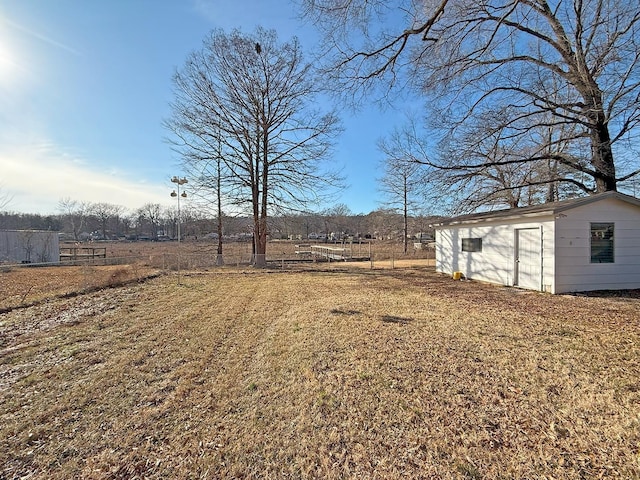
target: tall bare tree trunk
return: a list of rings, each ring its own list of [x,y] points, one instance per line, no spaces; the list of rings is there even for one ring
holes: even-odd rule
[[[403,203],[403,228],[404,240],[403,238],[404,253],[407,254],[408,248],[408,238],[407,240],[408,234],[408,185],[407,178],[405,175],[404,182],[404,187],[403,196],[404,194]]]
[[[221,266],[224,264],[223,255],[223,236],[222,203],[221,180],[221,160],[222,159],[218,158],[217,163],[217,180],[216,178],[217,186],[216,190],[217,200],[217,228],[218,240],[216,260],[216,265]],[[220,148],[219,151],[220,154]]]
[[[591,130],[592,158],[593,167],[596,172],[596,192],[617,191],[616,172],[609,130],[603,112],[599,112],[595,120],[595,124]]]
[[[259,216],[259,229],[256,242],[256,258],[255,265],[258,267],[266,267],[267,231],[268,201],[268,179],[269,175],[268,138],[267,129],[263,127],[261,143],[262,151],[261,150],[262,157],[261,159],[262,169],[256,183],[261,191],[260,193]]]

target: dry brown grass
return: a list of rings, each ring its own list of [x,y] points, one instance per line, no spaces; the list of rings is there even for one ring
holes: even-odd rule
[[[173,276],[20,309],[0,315],[0,478],[328,478],[639,478],[640,472],[640,300],[636,298],[553,296],[469,282],[456,282],[427,270],[350,270],[340,271],[290,272],[218,272],[183,276],[179,285]]]
[[[65,296],[140,280],[159,273],[158,269],[133,263],[128,265],[100,266],[85,265],[81,266],[49,267],[5,267],[0,273],[0,312],[20,306],[29,305],[57,296]]]
[[[107,264],[116,261],[120,265],[101,265],[102,259],[90,260],[84,265],[39,267],[15,265],[0,265],[0,312],[27,305],[31,305],[55,296],[66,296],[145,279],[163,272],[172,271],[217,269],[215,262],[217,245],[210,241],[170,242],[102,242],[88,245],[105,247]],[[367,268],[404,268],[412,266],[434,266],[433,251],[411,251],[407,254],[401,254],[401,245],[387,242],[377,244],[371,248],[366,244],[352,246],[354,255],[367,255],[371,249],[373,261],[350,263],[352,267]],[[278,268],[283,267],[293,269],[305,268],[305,264],[288,263],[301,258],[295,254],[297,242],[285,241],[275,241],[269,243],[268,258],[271,264]],[[235,242],[224,245],[224,258],[227,266],[243,269],[251,262],[251,244]],[[334,262],[321,268],[344,268],[345,262]],[[317,265],[310,265],[314,270]]]

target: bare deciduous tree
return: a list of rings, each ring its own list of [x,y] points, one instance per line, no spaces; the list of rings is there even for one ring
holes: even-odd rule
[[[86,224],[87,218],[90,213],[90,202],[81,202],[67,197],[60,200],[58,204],[58,209],[69,224],[72,233],[76,242],[80,241],[80,236]]]
[[[137,219],[139,225],[144,222],[148,223],[149,227],[149,232],[152,239],[157,240],[158,236],[158,227],[162,224],[163,214],[163,209],[161,205],[156,203],[147,203],[141,207],[136,211]]]
[[[214,215],[216,219],[217,245],[216,262],[218,266],[224,265],[223,252],[223,245],[225,209],[232,208],[233,201],[231,195],[234,191],[234,177],[232,172],[227,166],[222,157],[222,139],[220,131],[216,137],[212,129],[208,140],[209,152],[203,153],[200,149],[196,150],[189,147],[185,149],[185,145],[180,145],[180,150],[183,160],[183,166],[187,175],[191,180],[191,187],[192,195],[200,207]],[[170,128],[174,127],[173,123],[167,122]]]
[[[102,238],[107,240],[107,226],[110,221],[114,220],[118,220],[120,215],[125,211],[125,208],[119,205],[116,205],[103,202],[99,202],[90,205],[90,213],[96,217],[100,225]]]
[[[271,211],[285,209],[304,210],[305,206],[323,194],[325,190],[338,184],[338,176],[322,168],[322,161],[329,157],[332,138],[337,132],[337,117],[332,113],[322,113],[314,108],[317,89],[311,65],[305,62],[297,38],[285,43],[279,43],[275,32],[258,28],[253,34],[247,35],[237,31],[227,34],[218,29],[205,39],[202,49],[191,54],[183,68],[174,75],[175,100],[172,105],[172,117],[165,123],[174,135],[172,140],[176,149],[193,170],[200,163],[202,173],[218,156],[223,161],[226,179],[231,179],[225,193],[239,210],[250,210],[253,220],[254,248],[254,263],[260,267],[266,263],[267,219]]]
[[[640,120],[640,7],[637,0],[618,2],[610,0],[563,0],[552,2],[544,0],[446,0],[402,1],[391,6],[380,0],[301,0],[308,15],[324,30],[326,43],[334,53],[331,64],[337,77],[349,88],[367,88],[380,80],[387,86],[406,80],[428,96],[433,108],[431,118],[453,131],[469,124],[475,124],[496,112],[509,113],[499,127],[510,139],[532,135],[532,130],[545,126],[560,130],[571,124],[571,135],[561,140],[572,144],[570,149],[555,149],[543,144],[519,158],[495,159],[465,166],[480,172],[489,166],[520,165],[539,160],[554,162],[580,174],[570,179],[583,193],[617,190],[617,185],[640,173],[637,160],[625,164],[625,149],[637,133]],[[456,167],[448,162],[443,168]]]
[[[2,185],[0,185],[0,211],[4,211],[10,204],[13,198],[8,192],[4,191],[3,190]]]
[[[529,136],[512,136],[508,128],[500,128],[500,115],[491,115],[476,123],[470,123],[458,128],[454,134],[445,136],[440,142],[436,153],[428,151],[431,140],[420,127],[414,117],[410,118],[402,127],[393,131],[382,143],[387,156],[409,160],[427,167],[429,173],[423,176],[425,184],[425,203],[434,211],[458,214],[480,208],[499,208],[524,206],[554,201],[576,195],[585,176],[554,159],[556,155],[565,153],[573,148],[568,138],[572,135],[573,125],[557,127],[549,125],[529,129]],[[547,156],[540,156],[536,153],[544,148],[549,152]]]
[[[354,233],[347,230],[349,230],[347,218],[352,215],[352,213],[347,205],[342,203],[339,203],[323,210],[320,214],[322,217],[324,225],[323,228],[327,241],[334,240],[332,241],[342,240],[346,234]]]
[[[380,209],[370,212],[367,216],[367,220],[370,232],[376,238],[382,240],[387,240],[397,237],[398,229],[400,215],[393,209]]]
[[[397,142],[402,142],[399,138],[400,132],[396,131],[390,140],[379,142],[379,148],[386,155],[382,165],[384,175],[378,179],[379,186],[384,198],[382,207],[402,212],[403,226],[403,245],[404,253],[408,252],[408,226],[409,216],[416,213],[424,199],[428,183],[424,166],[403,155],[401,150],[397,148]]]
[[[469,124],[441,142],[437,162],[438,171],[437,176],[443,187],[458,193],[456,200],[456,211],[473,210],[481,206],[502,208],[506,207],[513,208],[558,200],[562,197],[574,194],[583,184],[579,173],[556,160],[555,156],[573,153],[576,158],[580,158],[579,152],[571,151],[571,142],[566,139],[572,134],[570,126],[543,126],[528,129],[528,135],[513,135],[512,129],[499,122],[499,116],[492,115],[474,124]]]

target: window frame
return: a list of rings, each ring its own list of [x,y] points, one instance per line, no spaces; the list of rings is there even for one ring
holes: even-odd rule
[[[615,263],[615,222],[590,222],[589,238],[590,242],[590,264],[610,264]],[[602,235],[597,235],[597,233],[602,233]]]
[[[461,239],[461,251],[467,253],[482,252],[482,237],[468,237]]]

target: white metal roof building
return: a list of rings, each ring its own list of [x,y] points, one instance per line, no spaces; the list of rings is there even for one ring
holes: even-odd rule
[[[616,192],[606,192],[586,197],[528,207],[467,215],[445,220],[435,225],[436,237],[436,271],[444,273],[461,272],[466,278],[554,293],[600,290],[640,289],[640,199]]]

